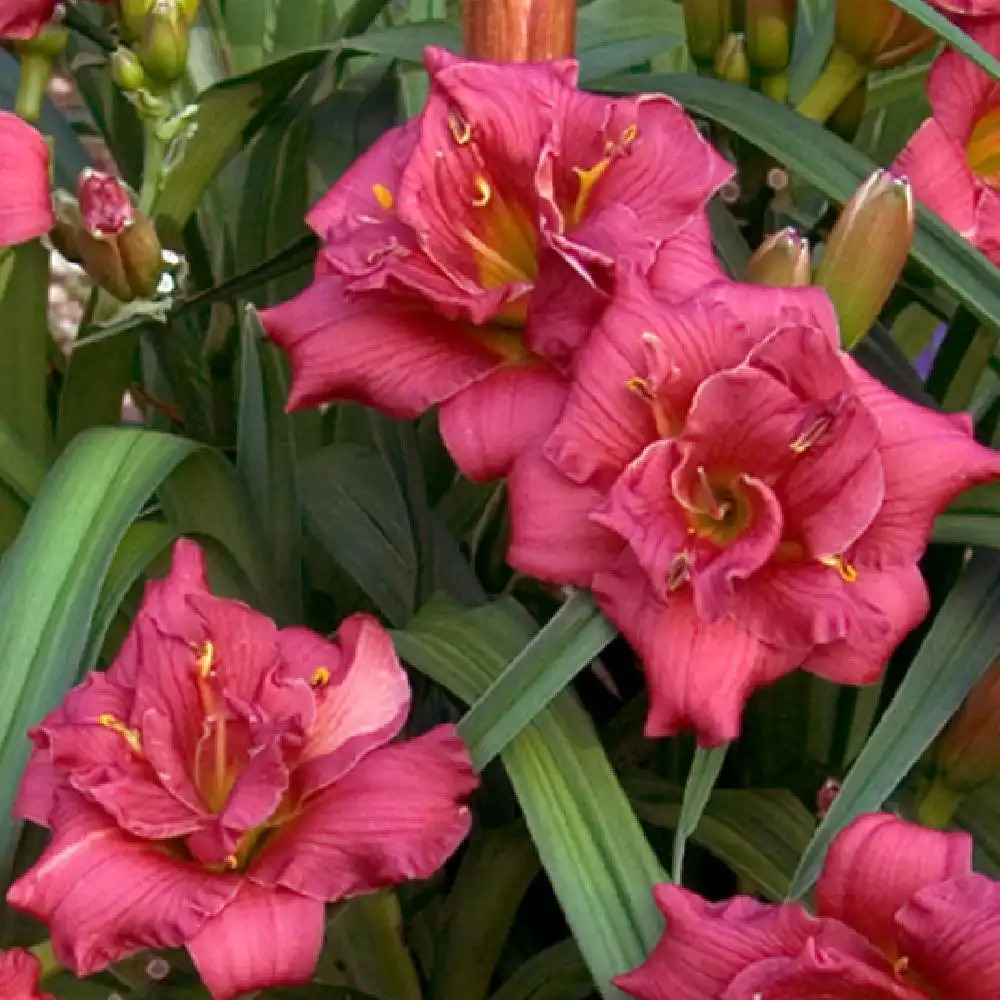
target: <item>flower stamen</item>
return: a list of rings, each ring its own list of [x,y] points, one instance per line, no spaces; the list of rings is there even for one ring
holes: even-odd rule
[[[390,190],[385,186],[380,183],[375,183],[372,188],[373,193],[380,206],[387,211],[391,211],[394,205],[394,198]]]
[[[453,110],[449,110],[447,118],[449,130],[456,145],[463,146],[470,142],[472,130],[469,122],[462,118],[460,114]]]
[[[132,751],[137,755],[142,756],[142,747],[141,736],[137,729],[129,728],[112,713],[102,713],[97,720],[98,724],[120,735]]]
[[[198,653],[196,664],[198,674],[200,678],[206,679],[211,676],[213,668],[215,655],[214,650],[214,644],[210,641],[206,640]]]
[[[310,680],[310,685],[314,688],[318,688],[325,687],[329,682],[331,677],[330,672],[327,668],[321,666],[315,669]]]
[[[681,551],[674,556],[667,574],[666,585],[668,592],[674,592],[689,579],[692,560],[691,555],[688,551]]]
[[[856,567],[844,559],[843,555],[820,556],[818,560],[824,566],[836,569],[844,582],[851,584],[856,583],[858,578],[858,572]]]
[[[626,381],[626,388],[640,397],[647,402],[652,403],[654,399],[654,394],[647,380],[639,376],[635,376]]]
[[[492,189],[489,183],[483,175],[476,175],[474,182],[477,194],[472,200],[472,206],[479,208],[485,207],[490,201],[492,197]]]

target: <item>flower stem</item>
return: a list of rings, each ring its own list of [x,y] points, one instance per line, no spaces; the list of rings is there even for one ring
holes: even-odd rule
[[[868,68],[860,63],[850,54],[835,46],[831,52],[825,68],[808,93],[798,104],[796,110],[805,117],[817,122],[825,122],[868,74]]]
[[[60,971],[62,967],[55,957],[52,946],[51,941],[46,939],[30,949],[38,961],[40,968],[40,976],[42,980]]]
[[[144,144],[144,158],[142,184],[139,199],[139,210],[146,215],[150,215],[157,197],[168,144],[160,135],[159,130],[164,118],[151,116],[143,118]]]
[[[15,101],[15,113],[25,121],[35,125],[40,119],[42,107],[53,66],[53,60],[41,53],[26,53],[20,56],[20,79]]]
[[[946,782],[936,777],[920,799],[917,809],[917,818],[921,825],[936,829],[941,829],[948,826],[961,801],[962,795],[954,790]]]

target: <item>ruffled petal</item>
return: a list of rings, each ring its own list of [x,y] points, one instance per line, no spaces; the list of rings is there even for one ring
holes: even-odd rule
[[[0,111],[0,246],[11,246],[41,236],[54,226],[50,189],[48,145],[38,131],[13,114]],[[30,37],[35,31],[23,29],[38,21],[30,16],[21,17],[0,12],[0,37]],[[41,5],[48,10],[44,15],[45,21],[51,16],[53,3]]]
[[[504,366],[463,390],[442,405],[439,412],[439,424],[444,443],[462,473],[472,481],[482,482],[506,476],[518,455],[541,441],[551,428],[561,410],[566,394],[566,381],[551,366],[537,364]]]
[[[40,992],[41,967],[37,957],[26,949],[14,948],[7,951],[0,951],[0,995],[7,1000],[53,1000],[50,994]]]
[[[229,903],[236,893],[240,882],[236,876],[211,873],[164,853],[156,844],[135,839],[119,829],[98,807],[87,804],[76,792],[60,791],[52,815],[53,838],[37,865],[12,885],[6,898],[11,905],[39,919],[49,927],[56,958],[80,977],[89,975],[141,949],[179,947],[193,938],[207,921]]]
[[[912,966],[920,973],[944,996],[972,1000],[993,1000],[1000,995],[1000,884],[978,874],[942,881],[919,890],[895,916],[900,948],[910,959]]]
[[[249,873],[257,884],[283,887],[318,900],[334,901],[411,879],[426,878],[443,865],[468,833],[472,816],[464,801],[479,786],[466,747],[453,727],[445,724],[414,740],[383,747],[367,755],[342,779],[311,798],[300,812],[269,841]]]
[[[922,888],[950,878],[960,878],[971,873],[972,840],[966,833],[947,833],[923,828],[883,813],[872,813],[861,816],[837,836],[828,853],[816,891],[817,910],[821,915],[834,917],[848,924],[892,957],[901,954],[896,947],[895,915]]]
[[[626,544],[618,535],[594,522],[590,516],[602,503],[604,495],[590,486],[580,486],[563,476],[556,467],[537,451],[531,451],[520,457],[513,467],[507,481],[511,530],[507,561],[512,567],[526,574],[557,583],[588,586],[595,571],[613,563]]]
[[[1000,88],[987,73],[954,49],[946,49],[935,60],[928,75],[926,89],[935,119],[960,148],[964,149],[978,120],[986,111],[1000,103]],[[977,26],[970,33],[978,43],[994,54],[1000,52],[1000,26],[996,22]]]
[[[682,301],[709,285],[729,280],[715,254],[710,224],[706,213],[695,213],[686,226],[661,244],[655,262],[648,275],[649,284],[655,296],[662,301]]]
[[[762,644],[728,617],[710,624],[698,618],[690,592],[681,588],[662,601],[654,592],[647,577],[630,552],[614,568],[596,574],[592,588],[601,609],[617,626],[642,657],[651,704],[644,731],[648,738],[671,736],[687,728],[695,728],[700,746],[715,746],[739,735],[743,704],[756,687],[774,681],[797,666],[797,655]]]
[[[313,975],[322,945],[324,930],[324,906],[322,902],[280,889],[266,889],[245,881],[233,901],[220,913],[206,922],[197,935],[187,942],[188,950],[203,982],[215,1000],[229,1000],[268,987],[307,983]]]
[[[385,292],[349,296],[342,278],[328,275],[317,278],[301,295],[263,312],[261,318],[268,335],[290,355],[294,378],[287,407],[297,409],[337,400],[349,400],[373,406],[392,416],[407,418],[417,416],[494,369],[502,360],[472,329],[447,320],[416,303]]]

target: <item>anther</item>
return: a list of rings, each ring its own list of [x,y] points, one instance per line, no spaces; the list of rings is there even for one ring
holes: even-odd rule
[[[138,730],[129,728],[112,713],[102,713],[97,720],[98,724],[118,734],[126,743],[135,754],[142,756],[142,746],[141,737]]]
[[[491,187],[486,178],[481,175],[477,175],[474,179],[474,183],[478,194],[472,201],[473,206],[479,208],[486,206],[491,199],[492,195]]]
[[[908,956],[902,956],[893,961],[893,970],[896,975],[901,977],[905,975],[909,968],[910,961]]]
[[[317,667],[314,671],[309,682],[313,688],[325,687],[329,682],[331,677],[330,672],[326,667]]]
[[[450,110],[447,117],[448,125],[453,139],[457,145],[463,146],[469,143],[472,131],[470,123],[464,119],[456,111]]]
[[[208,678],[211,674],[214,662],[214,644],[210,641],[206,640],[200,650],[197,657],[196,665],[199,676],[203,678]]]
[[[224,858],[223,863],[226,869],[231,870],[236,870],[239,866],[238,858],[233,853]]]
[[[631,123],[623,130],[621,137],[621,142],[623,146],[627,146],[634,142],[638,134],[638,128],[637,123]]]
[[[845,560],[842,555],[821,556],[818,561],[825,566],[836,569],[838,573],[845,582],[851,584],[855,583],[858,578],[858,572],[855,566]]]
[[[666,585],[668,592],[672,592],[676,590],[686,582],[689,577],[689,573],[691,561],[691,556],[687,551],[676,553],[673,559],[667,575]]]
[[[393,208],[394,202],[394,198],[389,189],[380,183],[375,183],[372,188],[373,193],[380,206],[385,210],[389,211]]]
[[[635,376],[626,381],[626,386],[628,389],[648,402],[652,402],[654,395],[650,386],[647,380],[639,376]]]

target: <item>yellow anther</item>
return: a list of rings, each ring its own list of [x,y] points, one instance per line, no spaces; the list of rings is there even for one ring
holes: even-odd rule
[[[210,641],[205,641],[198,654],[196,664],[198,675],[203,678],[210,677],[214,662],[214,644]]]
[[[470,123],[464,119],[456,111],[450,110],[447,119],[449,129],[453,139],[457,145],[463,146],[469,143],[472,131]]]
[[[855,566],[846,561],[842,555],[834,555],[828,556],[820,557],[818,561],[825,566],[836,569],[843,580],[847,583],[852,584],[856,582],[858,578],[858,572]]]
[[[317,667],[314,671],[310,680],[311,686],[315,688],[326,686],[329,682],[331,677],[330,672],[326,667]]]
[[[646,379],[636,376],[626,381],[626,386],[629,390],[642,398],[647,402],[652,401],[654,395],[650,386]]]
[[[137,756],[142,754],[142,748],[141,737],[138,730],[129,728],[114,715],[110,713],[102,713],[96,721],[102,726],[120,735]]]
[[[372,189],[374,195],[379,204],[384,210],[389,211],[393,208],[394,202],[394,198],[389,189],[380,183],[375,183]]]
[[[492,190],[490,185],[486,178],[481,175],[477,175],[474,179],[474,183],[477,191],[477,195],[472,201],[472,205],[477,208],[486,206],[490,202],[492,195]]]
[[[226,869],[231,870],[236,870],[239,866],[239,861],[235,854],[230,854],[222,861]]]
[[[621,137],[621,142],[623,146],[627,146],[634,142],[638,135],[638,128],[637,123],[630,123],[624,130]]]

